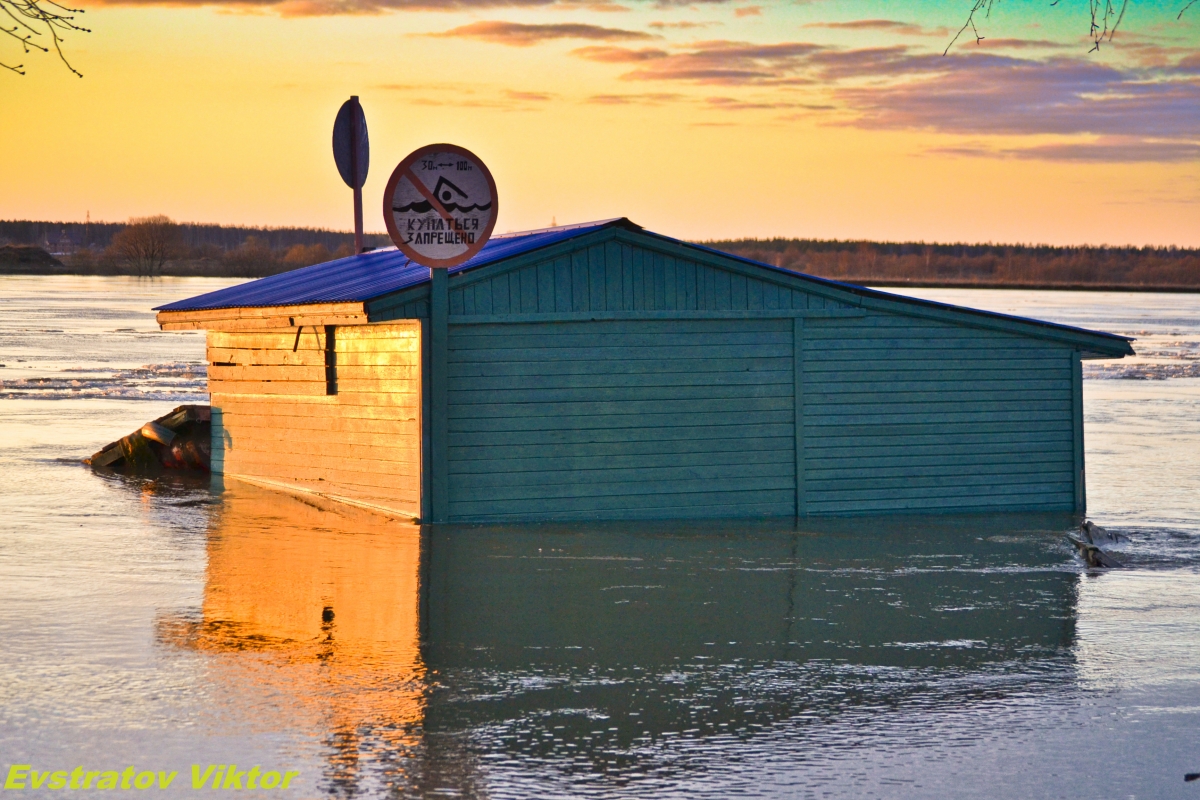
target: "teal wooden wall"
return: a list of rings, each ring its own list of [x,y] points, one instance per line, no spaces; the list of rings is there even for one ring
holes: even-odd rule
[[[451,289],[449,297],[451,315],[658,310],[728,311],[733,310],[826,308],[825,299],[766,280],[757,279],[690,260],[611,241]]]
[[[537,259],[514,268],[483,268],[449,277],[449,312],[450,316],[556,314],[578,312],[692,311],[741,311],[844,308],[847,304],[789,286],[784,282],[732,271],[692,258],[661,252],[618,241],[611,240]],[[371,303],[371,320],[428,317],[428,286]]]
[[[427,348],[426,399],[427,470],[426,503],[436,521],[740,517],[1016,510],[1084,510],[1079,344],[1064,332],[1038,332],[1035,326],[885,300],[866,301],[845,291],[683,247],[660,246],[621,232],[557,246],[517,259],[450,275],[428,335],[440,341]],[[371,320],[431,316],[429,284],[370,303]]]
[[[761,320],[629,320],[451,326],[448,366],[449,514],[450,520],[588,518],[790,516],[795,512],[795,420],[792,322],[786,318]]]
[[[858,319],[832,319],[806,324],[802,347],[805,501],[809,514],[976,510],[1070,510],[1074,509],[1072,348],[1023,337],[895,315],[873,313]]]

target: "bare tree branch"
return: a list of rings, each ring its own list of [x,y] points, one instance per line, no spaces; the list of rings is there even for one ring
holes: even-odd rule
[[[981,11],[985,11],[985,17],[990,17],[990,12],[995,0],[973,0],[973,5],[964,24],[955,35],[946,48],[943,54],[945,56],[965,31],[970,28],[975,36],[977,44],[984,39],[979,33],[975,23],[975,15]]]
[[[1090,20],[1089,37],[1093,42],[1093,46],[1089,52],[1096,52],[1104,41],[1111,41],[1122,23],[1130,0],[1088,0]],[[980,34],[976,22],[976,16],[981,12],[988,18],[996,0],[971,0],[972,4],[964,23],[947,46],[943,55],[947,55],[949,51],[965,32],[970,28],[978,45],[985,38]],[[1181,19],[1184,13],[1199,0],[1187,0],[1176,18]],[[1051,0],[1050,7],[1058,6],[1059,0]]]
[[[72,32],[90,33],[91,31],[76,23],[76,15],[84,13],[82,9],[67,8],[51,0],[0,0],[0,9],[14,24],[12,28],[0,23],[0,31],[19,41],[25,55],[35,50],[47,53],[53,48],[62,62],[73,74],[83,77],[66,58],[61,46],[64,40],[63,35]],[[24,64],[11,65],[0,61],[0,66],[22,75],[26,74]]]

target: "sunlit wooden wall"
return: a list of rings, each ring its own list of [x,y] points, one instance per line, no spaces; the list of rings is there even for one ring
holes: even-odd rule
[[[378,325],[310,326],[269,330],[209,331],[208,340],[209,384],[213,414],[213,472],[257,480],[261,483],[345,498],[419,516],[421,487],[421,334],[420,323],[414,320]]]

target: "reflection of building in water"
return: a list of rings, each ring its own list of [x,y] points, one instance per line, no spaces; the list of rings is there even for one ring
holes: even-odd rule
[[[980,519],[924,518],[804,526],[804,531],[743,525],[606,527],[436,529],[430,534],[426,663],[444,683],[456,684],[458,703],[432,702],[426,710],[426,732],[465,728],[484,732],[495,751],[561,760],[562,768],[643,768],[663,743],[690,741],[695,748],[718,747],[722,735],[746,742],[772,733],[800,742],[823,735],[808,723],[854,719],[912,707],[969,709],[1012,693],[1039,693],[1071,682],[1075,574],[1055,568],[1063,561],[1056,547],[1069,516],[995,516],[978,539]]]
[[[427,699],[426,673],[419,647],[420,532],[417,527],[337,504],[326,507],[250,486],[238,485],[225,492],[208,536],[208,567],[200,619],[168,618],[159,623],[162,639],[217,656],[212,669],[232,710],[255,704],[269,706],[259,724],[319,734],[328,750],[327,789],[352,792],[364,779],[418,787],[427,779],[445,783],[455,776],[425,774],[445,763],[462,761],[456,755],[424,757],[421,726]]]
[[[199,619],[174,618],[161,623],[163,639],[209,654],[223,707],[266,708],[261,724],[319,738],[328,753],[324,789],[349,794],[387,785],[402,795],[449,789],[468,797],[483,796],[487,783],[518,776],[532,787],[582,774],[603,782],[625,772],[680,769],[679,746],[714,764],[721,748],[756,746],[812,748],[834,723],[872,722],[893,711],[946,708],[967,714],[1009,694],[1038,695],[1072,683],[1076,574],[1060,569],[1064,557],[1057,545],[1069,516],[995,516],[982,532],[979,519],[931,518],[793,526],[749,523],[602,525],[419,528],[341,506],[324,508],[265,490],[235,485],[212,518],[204,599]]]

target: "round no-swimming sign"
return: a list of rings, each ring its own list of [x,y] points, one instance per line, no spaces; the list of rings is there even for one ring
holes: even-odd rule
[[[496,186],[490,173],[479,158],[464,148],[448,144],[433,144],[418,149],[401,161],[390,177],[384,195],[384,217],[389,234],[399,250],[415,262],[428,267],[449,267],[461,264],[476,254],[490,237],[495,223],[497,207]]]

